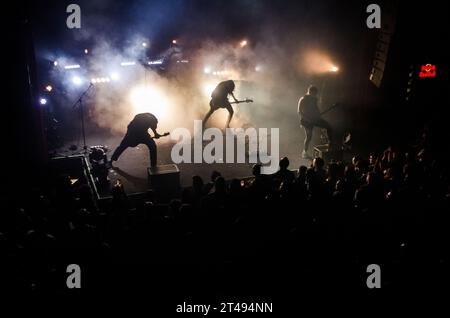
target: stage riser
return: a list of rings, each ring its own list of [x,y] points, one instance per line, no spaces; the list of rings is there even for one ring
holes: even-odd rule
[[[166,195],[175,195],[179,193],[180,189],[180,172],[177,165],[173,164],[168,165],[161,165],[156,167],[152,167],[148,168],[148,180],[149,188],[153,190],[158,193]]]

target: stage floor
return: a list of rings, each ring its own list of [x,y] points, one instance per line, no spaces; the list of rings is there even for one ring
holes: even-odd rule
[[[128,148],[114,165],[117,168],[109,170],[109,177],[112,186],[116,180],[120,179],[124,185],[125,190],[128,194],[144,192],[148,189],[147,169],[149,166],[149,155],[148,148],[144,145],[140,145],[134,148]],[[209,182],[211,174],[214,170],[219,171],[226,180],[251,176],[253,163],[248,163],[248,157],[245,163],[215,163],[211,164],[203,163],[182,163],[178,164],[180,172],[180,181],[182,187],[189,187],[192,183],[192,176],[197,175],[203,178],[204,182]],[[286,156],[290,159],[290,170],[298,169],[300,165],[310,166],[311,162],[300,158],[301,142],[299,135],[298,143],[284,143],[280,142],[280,158]],[[100,133],[98,134],[89,134],[86,139],[87,146],[103,145],[108,147],[108,159],[121,140],[123,136],[113,136],[109,134]],[[158,148],[158,164],[172,164],[171,153],[172,148],[175,143],[168,137],[157,140]],[[73,151],[69,150],[69,145],[75,144],[68,142],[54,154],[60,156],[69,156],[80,152],[82,145],[78,141],[78,151]]]

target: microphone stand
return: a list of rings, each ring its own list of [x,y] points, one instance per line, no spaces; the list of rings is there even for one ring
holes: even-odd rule
[[[81,124],[82,129],[83,145],[83,153],[86,154],[87,154],[87,147],[86,142],[85,127],[84,114],[83,99],[93,86],[93,83],[90,83],[89,87],[84,91],[73,105],[72,108],[74,109],[78,105],[80,110]]]

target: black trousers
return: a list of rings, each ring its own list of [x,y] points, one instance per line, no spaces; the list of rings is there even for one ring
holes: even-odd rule
[[[153,167],[157,165],[157,147],[155,141],[148,134],[141,136],[134,136],[127,133],[127,135],[123,139],[112,155],[111,160],[117,161],[121,154],[129,147],[135,147],[139,144],[144,144],[148,147],[149,151],[150,161],[150,165]]]
[[[202,123],[202,124],[204,128],[205,124],[211,115],[217,110],[221,108],[226,108],[229,113],[228,119],[227,120],[226,127],[229,127],[229,125],[233,116],[234,112],[234,111],[228,99],[212,99],[210,102],[210,109],[206,115],[205,116]]]
[[[327,134],[330,145],[332,142],[332,129],[329,123],[323,119],[319,119],[312,122],[308,122],[303,120],[301,120],[301,124],[305,131],[304,150],[304,151],[308,151],[309,146],[312,139],[313,129],[315,127],[325,128],[327,130]]]

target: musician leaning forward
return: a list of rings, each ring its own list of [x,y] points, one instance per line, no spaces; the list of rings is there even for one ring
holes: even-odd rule
[[[155,141],[152,139],[157,139],[163,136],[169,135],[166,133],[161,135],[156,131],[158,122],[157,118],[153,114],[149,113],[140,113],[142,114],[137,114],[134,118],[129,124],[127,128],[127,132],[120,144],[114,152],[109,163],[112,168],[112,162],[117,161],[120,155],[129,147],[135,147],[139,144],[146,144],[149,150],[150,159],[150,163],[152,167],[156,166],[157,162],[157,147]],[[148,132],[148,128],[152,130],[154,135],[152,138]]]

